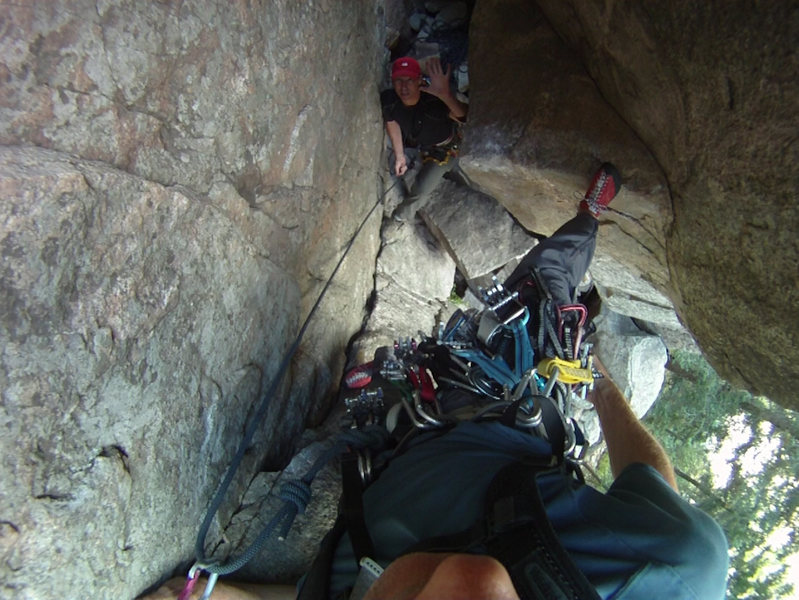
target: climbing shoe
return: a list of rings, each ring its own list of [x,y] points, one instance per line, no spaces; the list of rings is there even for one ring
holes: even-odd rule
[[[618,193],[621,188],[621,177],[615,166],[610,163],[603,163],[595,175],[583,199],[580,204],[580,209],[589,211],[595,218],[604,212],[609,204]]]

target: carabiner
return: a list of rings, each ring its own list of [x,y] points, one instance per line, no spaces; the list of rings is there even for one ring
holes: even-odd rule
[[[202,596],[201,596],[200,600],[209,600],[209,599],[217,581],[218,577],[218,573],[210,573],[209,575],[208,582]]]

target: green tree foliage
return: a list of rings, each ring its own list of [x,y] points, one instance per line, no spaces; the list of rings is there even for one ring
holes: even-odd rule
[[[793,598],[794,587],[788,577],[789,561],[799,558],[799,548],[794,527],[799,517],[799,420],[794,412],[786,410],[764,398],[751,396],[720,379],[702,357],[678,352],[673,358],[661,395],[645,419],[647,425],[661,442],[671,457],[680,480],[681,494],[710,514],[720,523],[729,540],[731,565],[727,598],[746,599]]]

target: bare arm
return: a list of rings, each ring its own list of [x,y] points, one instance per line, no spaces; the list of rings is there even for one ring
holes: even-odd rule
[[[402,138],[402,134],[400,126],[396,121],[387,121],[385,124],[386,130],[394,150],[395,158],[395,173],[398,177],[404,175],[408,168],[407,165]]]
[[[297,593],[295,586],[268,584],[227,583],[220,581],[215,586],[211,596],[212,600],[295,600]],[[187,579],[178,577],[171,579],[155,591],[145,596],[140,597],[139,600],[175,600],[183,589]],[[191,595],[189,600],[198,600],[204,591],[207,581],[206,577],[200,577]]]
[[[596,408],[608,450],[612,473],[615,479],[628,465],[635,463],[643,463],[651,466],[661,474],[673,489],[677,491],[676,477],[669,458],[663,448],[636,416],[622,393],[611,379],[599,361],[594,362],[606,378],[597,381],[593,391],[589,398]]]
[[[453,94],[450,87],[449,82],[451,70],[451,66],[448,64],[446,72],[442,68],[441,63],[439,58],[432,58],[427,62],[428,74],[431,81],[430,85],[423,90],[437,97],[445,103],[450,110],[449,117],[455,120],[461,121],[466,117],[468,110],[468,106],[458,100]]]

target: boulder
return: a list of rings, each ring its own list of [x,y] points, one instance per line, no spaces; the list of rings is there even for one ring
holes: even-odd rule
[[[596,319],[597,331],[590,340],[594,345],[594,351],[608,370],[608,372],[628,400],[636,416],[643,418],[654,403],[660,393],[665,375],[665,366],[668,360],[668,353],[665,345],[659,337],[642,331],[626,316],[605,310]]]
[[[665,366],[668,360],[668,351],[662,339],[658,336],[644,332],[628,317],[603,308],[601,314],[594,320],[598,330],[586,341],[594,345],[594,353],[603,363],[612,378],[629,402],[633,411],[639,418],[643,418],[658,398],[665,378]],[[597,459],[599,444],[602,438],[601,430],[597,413],[588,403],[578,403],[575,417],[579,424],[589,444],[595,447],[588,450],[594,461]]]
[[[436,190],[427,209],[422,211],[422,217],[428,228],[453,259],[462,275],[469,281],[489,275],[512,261],[521,259],[538,241],[516,223],[506,210],[490,196],[452,181],[445,180]]]

